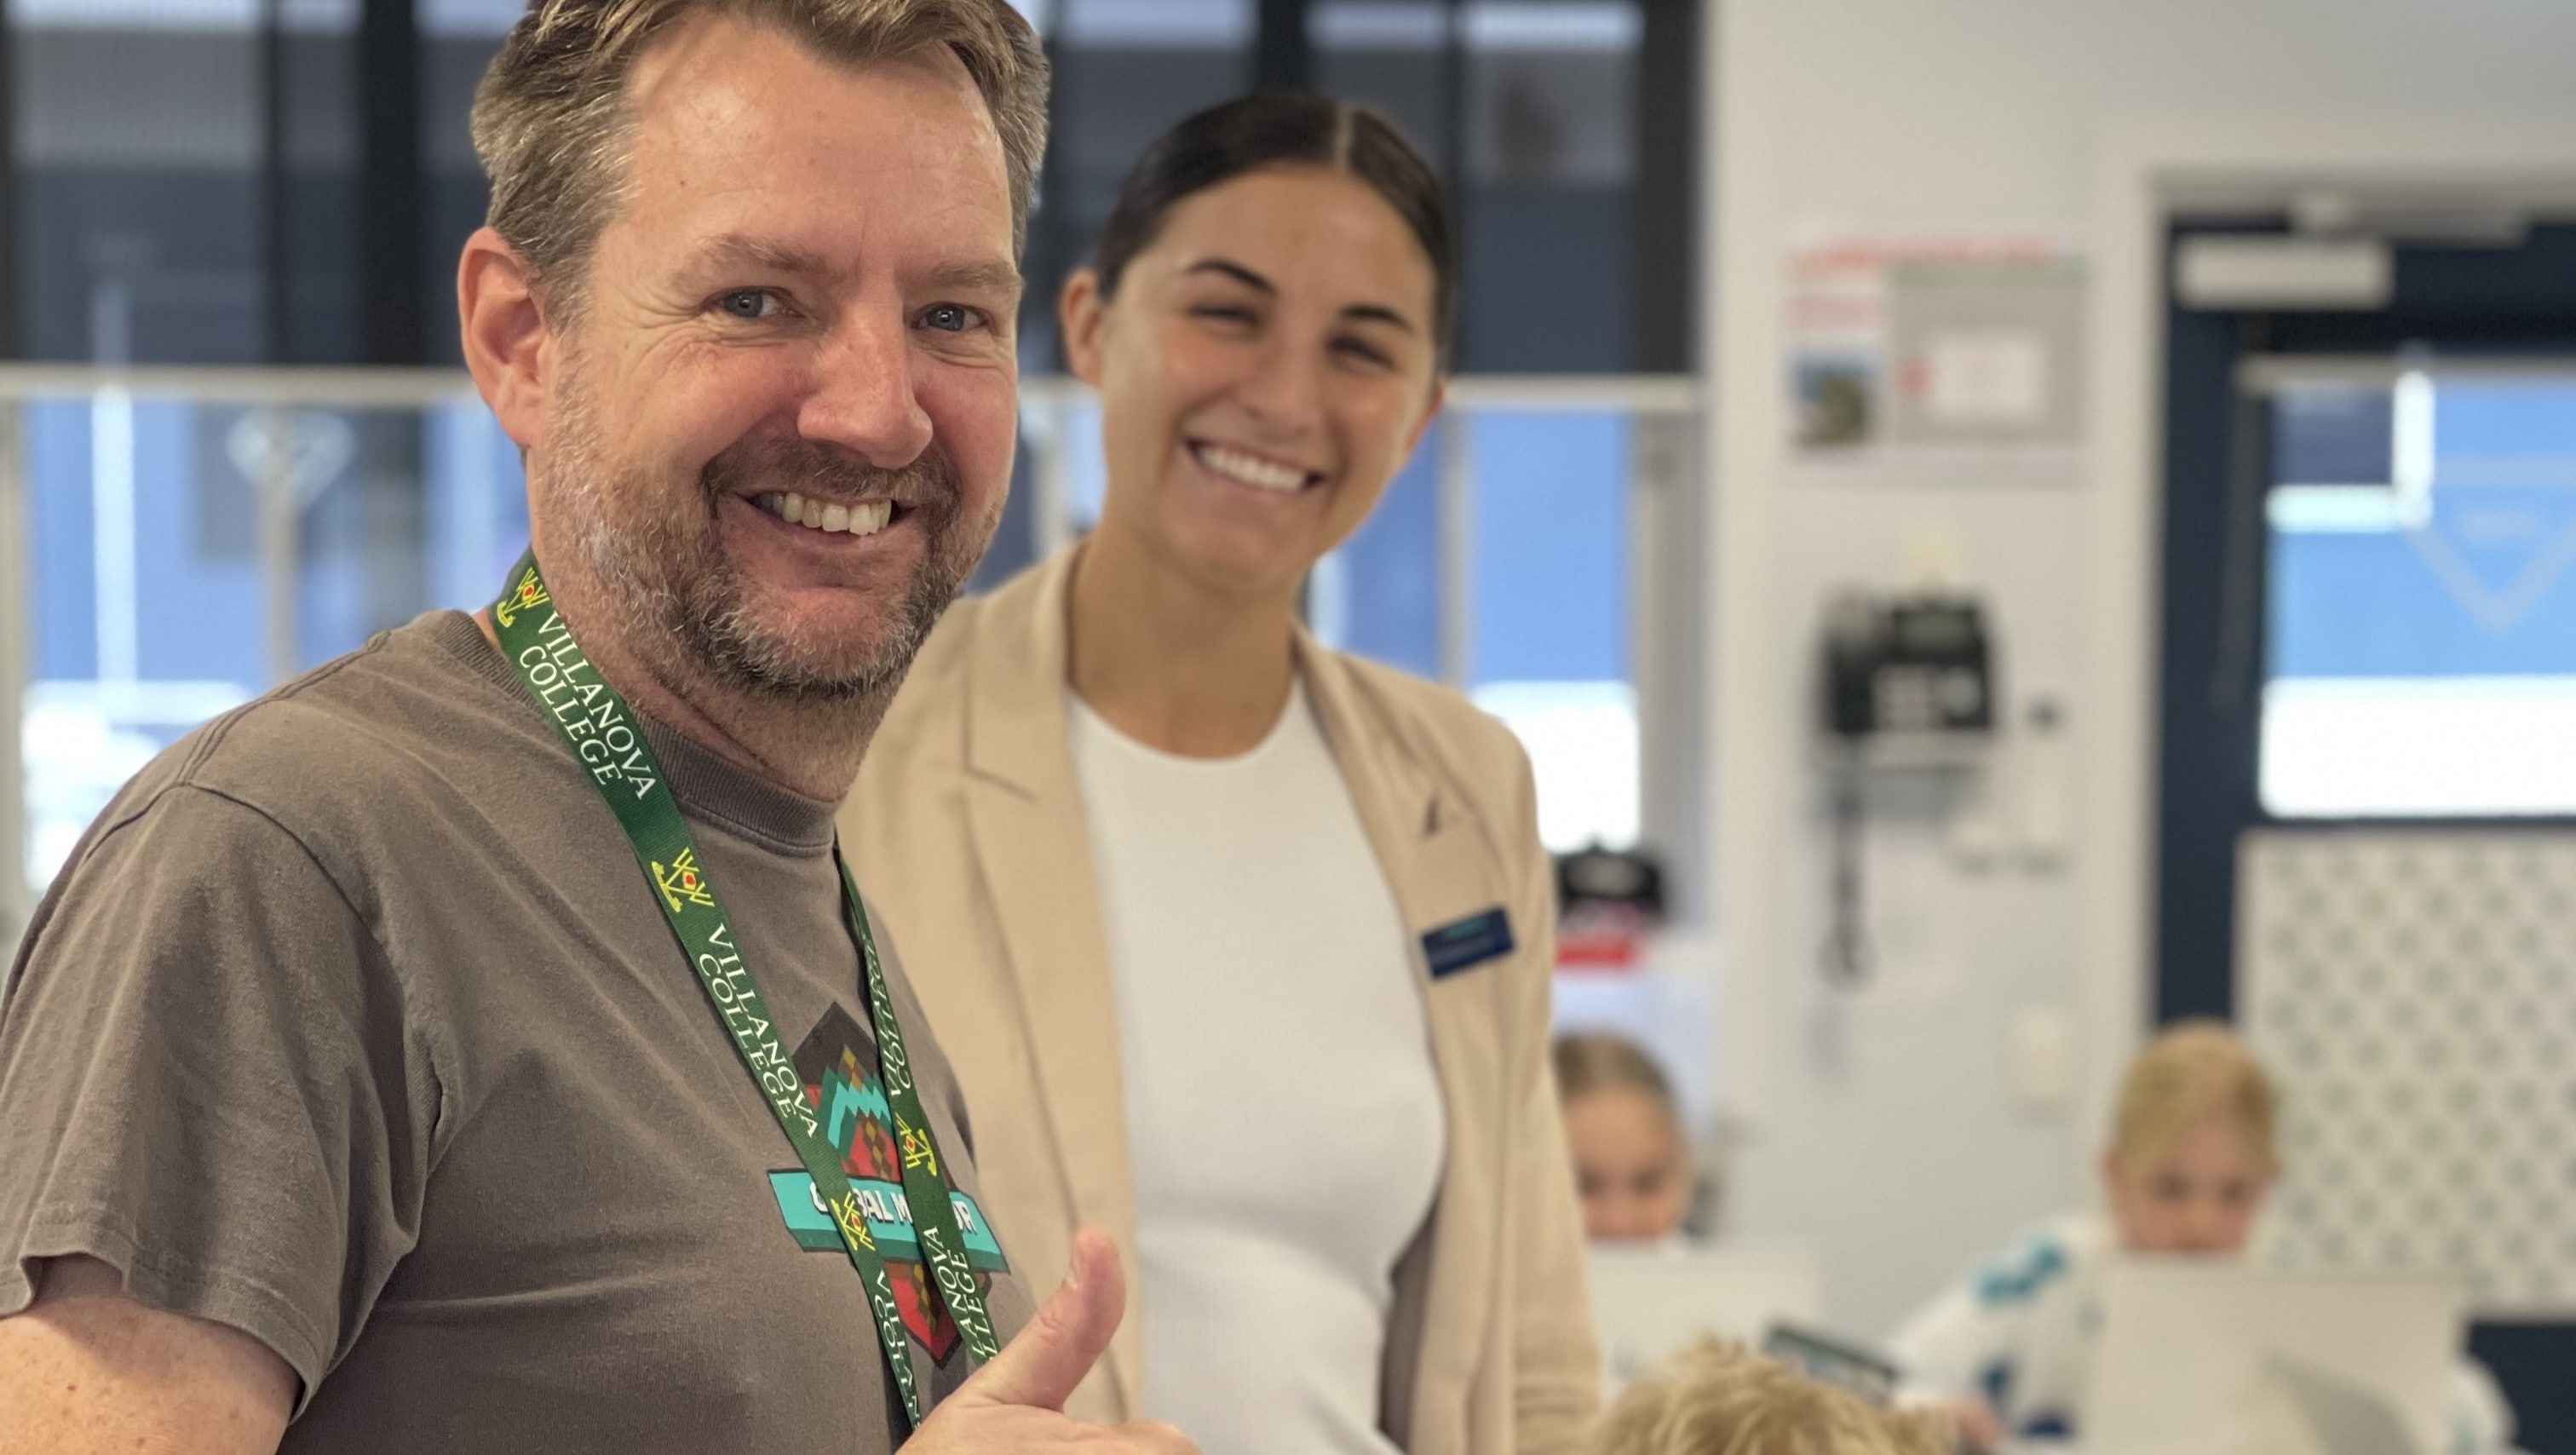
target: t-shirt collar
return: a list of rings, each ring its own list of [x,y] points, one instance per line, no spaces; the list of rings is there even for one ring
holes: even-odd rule
[[[811,798],[777,784],[729,760],[638,708],[635,713],[676,800],[688,816],[718,823],[789,851],[820,851],[832,845],[838,803]],[[494,682],[515,701],[527,703],[525,688],[473,618],[463,612],[445,612],[433,625],[438,641],[482,677]]]

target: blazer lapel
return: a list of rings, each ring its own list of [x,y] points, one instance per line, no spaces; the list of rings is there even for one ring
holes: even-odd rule
[[[1118,1244],[1132,1290],[1138,1271],[1135,1215],[1114,986],[1080,793],[1067,747],[1064,596],[1076,552],[1067,552],[995,598],[980,625],[995,638],[973,655],[965,720],[966,808],[971,837],[996,913],[1067,1199],[1079,1220],[1105,1226]],[[1130,1419],[1141,1409],[1141,1325],[1132,1307],[1108,1352],[1109,1371]]]
[[[1421,1331],[1481,1329],[1490,1315],[1491,1260],[1495,1255],[1509,1118],[1493,1089],[1508,1084],[1493,973],[1465,973],[1433,979],[1421,936],[1507,902],[1490,832],[1464,797],[1440,781],[1401,737],[1396,724],[1367,700],[1367,686],[1349,666],[1300,632],[1298,656],[1312,702],[1407,927],[1409,956],[1423,991],[1429,1040],[1447,1111],[1447,1139],[1440,1190],[1427,1230],[1401,1269],[1386,1361],[1388,1434],[1418,1452],[1427,1425],[1438,1425],[1440,1401],[1417,1398],[1432,1382],[1465,1379],[1477,1340],[1452,1336],[1426,1342]],[[1420,1357],[1429,1349],[1447,1349],[1455,1367],[1428,1367]]]

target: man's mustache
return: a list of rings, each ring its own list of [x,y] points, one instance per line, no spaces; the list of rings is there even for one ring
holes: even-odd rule
[[[829,446],[802,441],[791,444],[737,444],[711,459],[700,472],[709,506],[722,496],[793,492],[828,503],[886,499],[901,507],[924,510],[938,520],[954,515],[963,493],[956,464],[935,444],[906,465],[890,469],[873,466]]]

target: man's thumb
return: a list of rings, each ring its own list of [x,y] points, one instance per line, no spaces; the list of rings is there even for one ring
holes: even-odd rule
[[[1117,1250],[1106,1232],[1087,1225],[1074,1233],[1068,1277],[1025,1328],[958,1391],[951,1401],[1034,1406],[1059,1411],[1105,1350],[1123,1317],[1124,1288]]]

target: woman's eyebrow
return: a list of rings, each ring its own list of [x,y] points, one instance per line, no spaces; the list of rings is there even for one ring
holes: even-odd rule
[[[1204,260],[1194,264],[1184,271],[1184,277],[1205,272],[1221,273],[1267,294],[1276,295],[1278,290],[1272,282],[1258,272],[1236,262],[1220,258]]]
[[[1382,304],[1366,303],[1347,306],[1342,311],[1342,316],[1347,319],[1388,323],[1408,333],[1419,333],[1413,321],[1395,308]]]
[[[1183,277],[1208,272],[1225,275],[1269,295],[1276,296],[1278,289],[1271,281],[1254,270],[1229,260],[1219,258],[1200,261],[1184,270]],[[1357,321],[1382,322],[1411,333],[1421,332],[1415,323],[1400,310],[1390,305],[1375,303],[1350,304],[1341,310],[1341,317]]]

